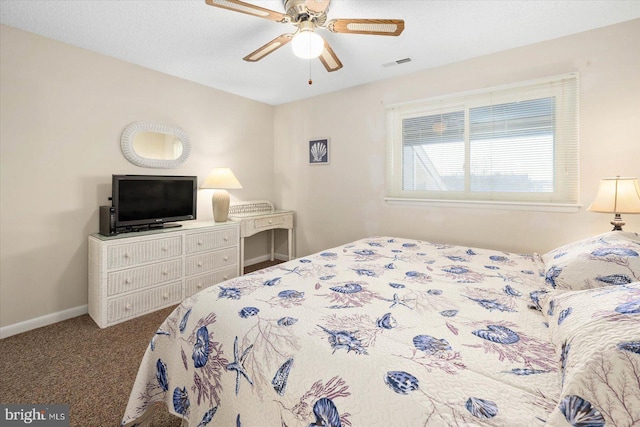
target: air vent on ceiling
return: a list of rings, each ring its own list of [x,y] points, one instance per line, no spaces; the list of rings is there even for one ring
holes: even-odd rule
[[[402,64],[406,63],[411,62],[411,58],[403,58],[405,59],[400,59],[395,61],[383,64],[383,67],[388,67]]]

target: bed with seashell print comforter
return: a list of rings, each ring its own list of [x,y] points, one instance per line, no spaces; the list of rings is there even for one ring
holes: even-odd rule
[[[152,411],[158,406],[183,419],[183,426],[307,427],[316,426],[435,426],[458,425],[524,426],[545,425],[552,412],[562,411],[557,425],[604,425],[605,415],[577,394],[561,401],[563,373],[545,313],[530,306],[553,289],[541,257],[397,238],[378,237],[365,239],[294,260],[213,286],[182,302],[157,330],[144,356],[121,424],[128,426],[149,425]]]

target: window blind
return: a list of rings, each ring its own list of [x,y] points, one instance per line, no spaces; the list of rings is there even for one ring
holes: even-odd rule
[[[546,79],[387,107],[387,197],[419,199],[524,202],[574,204],[578,202],[578,81],[576,73]]]

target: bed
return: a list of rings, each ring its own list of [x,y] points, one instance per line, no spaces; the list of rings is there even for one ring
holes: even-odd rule
[[[640,235],[617,231],[585,239],[542,254],[520,254],[392,237],[366,238],[221,283],[184,300],[160,326],[146,350],[122,420],[122,426],[149,426],[152,412],[159,407],[183,419],[183,426],[288,426],[423,426],[428,425],[563,426],[640,425]]]

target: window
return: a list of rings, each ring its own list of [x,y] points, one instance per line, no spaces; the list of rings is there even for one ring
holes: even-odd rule
[[[578,107],[577,74],[572,74],[559,77],[405,104],[388,106],[386,111],[388,155],[387,180],[387,200],[440,200],[509,203],[529,203],[557,205],[574,205],[578,203]]]

